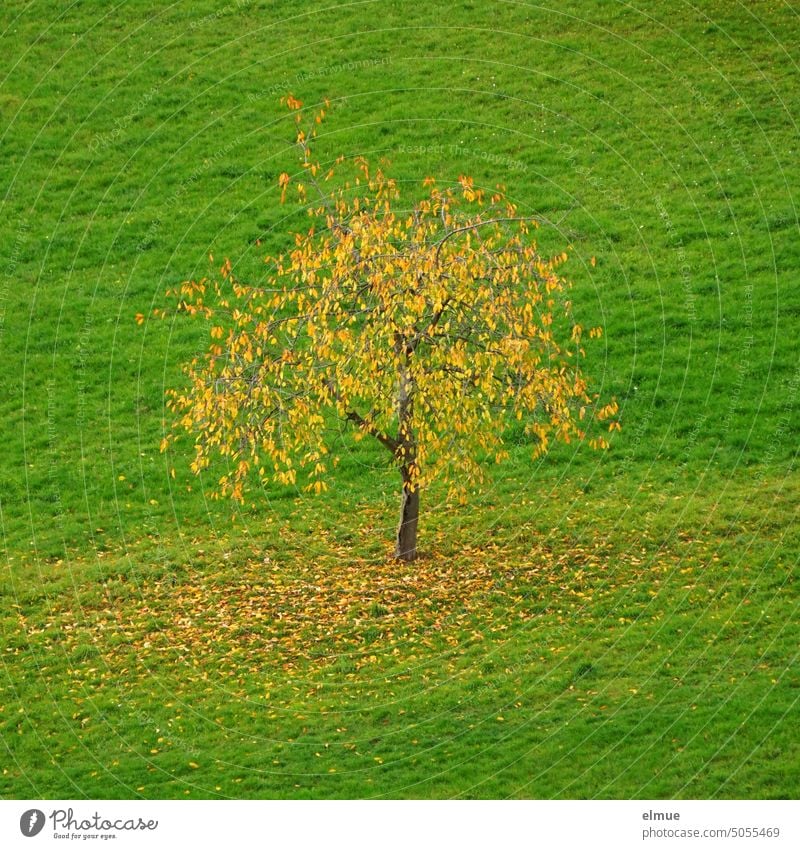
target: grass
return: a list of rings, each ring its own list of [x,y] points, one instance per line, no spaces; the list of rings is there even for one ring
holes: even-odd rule
[[[1,38],[0,408],[5,426],[0,478],[0,523],[3,545],[0,728],[7,755],[0,776],[2,797],[722,797],[796,797],[798,782],[797,566],[798,292],[796,119],[800,23],[790,6],[577,3],[536,5],[464,3],[442,10],[397,1],[297,8],[287,3],[176,4],[156,11],[136,1],[101,10],[77,2],[61,16],[12,1],[0,13]],[[569,245],[577,314],[606,331],[587,361],[601,390],[621,401],[624,429],[606,456],[563,448],[533,465],[523,444],[467,509],[447,505],[439,491],[426,492],[421,542],[428,556],[409,573],[387,557],[397,497],[378,450],[344,441],[346,459],[332,495],[307,499],[290,490],[266,492],[231,519],[230,506],[209,500],[214,477],[193,478],[183,454],[160,455],[165,388],[180,381],[179,364],[206,344],[199,327],[179,320],[136,325],[134,316],[165,305],[164,290],[230,256],[240,277],[252,277],[292,223],[278,203],[277,175],[292,168],[291,124],[276,101],[288,89],[309,103],[332,98],[320,153],[388,156],[401,180],[472,174],[480,183],[504,182],[519,205],[554,222],[541,233],[545,248]]]
[[[762,527],[757,510],[740,516],[742,540],[724,538],[725,518],[665,544],[662,532],[615,531],[610,515],[547,536],[538,531],[542,511],[529,506],[513,521],[494,525],[490,543],[471,542],[487,530],[460,517],[461,542],[449,516],[436,523],[437,550],[412,567],[393,562],[380,551],[371,559],[324,533],[311,551],[303,527],[281,529],[283,540],[275,560],[238,538],[186,540],[192,553],[173,562],[144,551],[124,560],[61,564],[50,586],[16,587],[18,632],[5,651],[20,674],[4,709],[5,737],[15,764],[5,780],[36,795],[298,796],[643,797],[785,796],[798,780],[797,745],[789,717],[797,702],[797,621],[785,615],[797,588],[793,568],[779,557],[781,536]],[[643,496],[675,528],[683,508],[676,490]],[[380,522],[373,509],[343,525],[354,537]],[[34,699],[22,682],[32,679],[40,690]]]

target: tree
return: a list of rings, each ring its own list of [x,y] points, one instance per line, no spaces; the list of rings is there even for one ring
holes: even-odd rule
[[[176,292],[183,310],[209,321],[211,344],[206,354],[185,366],[189,387],[167,393],[177,425],[161,446],[166,447],[180,429],[195,435],[194,472],[207,468],[214,453],[228,459],[228,472],[219,479],[219,493],[242,501],[247,478],[253,474],[285,485],[303,481],[303,490],[321,492],[337,461],[330,448],[331,424],[349,422],[355,439],[369,437],[381,443],[400,476],[401,510],[394,554],[405,561],[416,558],[421,489],[436,477],[444,478],[461,500],[481,477],[485,460],[503,461],[508,455],[504,440],[509,421],[517,420],[533,442],[533,455],[542,455],[554,440],[587,439],[586,424],[615,416],[616,403],[602,405],[590,395],[580,367],[583,329],[573,319],[567,281],[558,274],[567,254],[545,259],[532,236],[539,222],[519,214],[500,188],[488,195],[463,175],[456,185],[443,188],[427,177],[420,199],[403,208],[397,182],[359,156],[325,171],[312,155],[311,142],[326,110],[318,111],[304,130],[302,104],[291,96],[286,101],[295,118],[302,167],[297,181],[284,172],[279,179],[282,203],[292,182],[312,221],[283,254],[267,258],[269,273],[262,286],[239,281],[227,259],[217,280],[186,281]],[[601,435],[588,440],[596,448],[608,445]],[[353,169],[349,180],[339,177],[345,167]]]

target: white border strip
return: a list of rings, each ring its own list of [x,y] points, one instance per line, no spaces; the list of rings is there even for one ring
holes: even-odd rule
[[[323,848],[333,849],[421,849],[428,847],[482,849],[489,847],[590,847],[594,849],[623,849],[635,846],[738,847],[785,849],[800,847],[800,802],[792,801],[407,801],[84,801],[0,801],[0,845],[7,847],[78,844],[150,847],[154,849],[194,846]],[[23,829],[36,832],[27,837]]]

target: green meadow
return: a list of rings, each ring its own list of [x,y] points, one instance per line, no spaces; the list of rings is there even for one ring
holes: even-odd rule
[[[295,4],[278,0],[32,4],[7,0],[0,11],[0,543],[0,798],[797,798],[800,785],[800,624],[797,435],[800,430],[800,243],[799,220],[800,16],[786,3],[580,1],[411,3],[406,0]],[[382,160],[411,195],[427,175],[453,184],[464,173],[486,188],[501,182],[524,213],[541,217],[542,252],[568,251],[576,318],[605,332],[587,348],[586,368],[601,396],[618,398],[622,428],[606,453],[573,443],[534,461],[529,443],[509,428],[510,459],[462,506],[435,487],[424,492],[418,563],[391,559],[399,483],[380,446],[354,440],[345,426],[335,440],[343,461],[328,493],[313,497],[291,487],[256,489],[243,507],[212,498],[222,465],[195,477],[190,440],[158,450],[170,422],[164,391],[182,384],[181,364],[208,347],[208,328],[174,313],[167,289],[216,272],[227,257],[242,280],[264,279],[264,254],[281,250],[306,219],[299,204],[280,205],[279,174],[297,172],[293,121],[278,100],[289,91],[310,107],[332,100],[316,148],[323,163],[343,154]]]

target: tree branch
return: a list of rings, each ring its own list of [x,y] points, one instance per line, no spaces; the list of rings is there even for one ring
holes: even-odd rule
[[[396,440],[383,433],[376,428],[355,411],[349,411],[346,415],[346,419],[355,423],[361,428],[374,437],[390,451],[393,455],[397,454],[400,443]]]
[[[400,446],[400,442],[385,434],[376,428],[366,419],[354,410],[351,410],[345,413],[345,419],[356,424],[362,429],[374,437],[390,451],[395,456]],[[330,379],[325,382],[329,390],[335,399],[341,403],[342,399],[332,380]]]
[[[532,221],[536,221],[541,220],[536,217],[530,216],[526,217],[505,217],[490,219],[483,221],[478,221],[471,224],[456,228],[450,231],[443,237],[438,242],[434,260],[438,267],[440,253],[443,246],[452,236],[471,230],[476,230],[480,227],[486,226],[494,224],[515,222]]]

